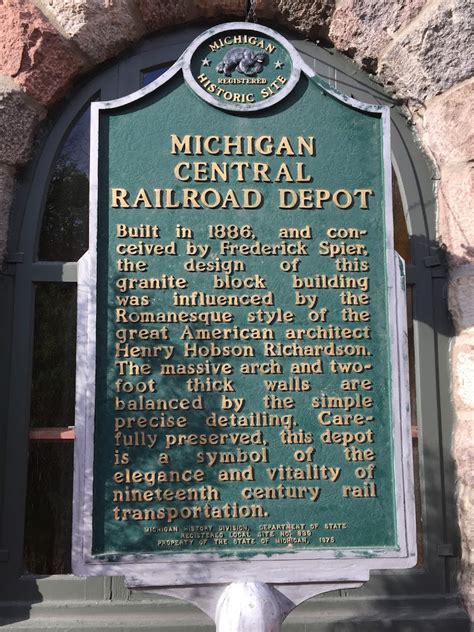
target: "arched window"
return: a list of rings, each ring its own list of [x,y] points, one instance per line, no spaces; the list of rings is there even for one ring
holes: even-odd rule
[[[64,578],[70,571],[75,355],[76,263],[87,247],[89,131],[89,102],[103,100],[124,96],[153,80],[181,54],[199,31],[191,29],[150,39],[75,90],[45,126],[35,159],[22,175],[12,221],[6,275],[2,281],[3,302],[2,325],[10,334],[4,362],[1,401],[9,403],[0,430],[0,471],[2,490],[0,546],[0,576],[4,599],[24,604],[52,600],[119,602],[128,594],[119,578]],[[456,530],[453,467],[450,457],[451,427],[448,367],[449,324],[445,292],[446,280],[442,254],[435,240],[435,204],[432,174],[425,158],[415,144],[408,123],[382,89],[337,52],[305,41],[291,40],[306,61],[325,80],[340,91],[366,102],[392,106],[395,247],[407,263],[413,426],[416,465],[419,557],[418,568],[406,571],[373,573],[370,581],[360,591],[323,597],[336,613],[344,597],[346,612],[361,597],[380,609],[413,604],[410,614],[423,613],[420,604],[435,604],[430,611],[449,630],[449,616],[462,619],[460,612],[448,614],[456,588]],[[135,600],[129,611],[140,611],[140,602]],[[319,606],[313,605],[315,622]]]

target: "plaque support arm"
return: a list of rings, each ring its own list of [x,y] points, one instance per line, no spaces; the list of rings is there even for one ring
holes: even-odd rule
[[[355,577],[339,582],[296,584],[281,584],[275,585],[257,581],[235,582],[225,585],[213,585],[170,587],[149,587],[130,582],[126,582],[129,586],[144,592],[172,596],[193,603],[209,616],[216,623],[216,632],[281,632],[283,622],[287,616],[296,606],[313,597],[334,590],[358,588],[368,579],[368,574],[360,575],[360,581],[354,581]]]
[[[216,627],[216,632],[258,632],[280,632],[283,620],[294,605],[280,593],[267,584],[260,582],[237,582],[228,585],[221,595],[217,604],[215,617]]]

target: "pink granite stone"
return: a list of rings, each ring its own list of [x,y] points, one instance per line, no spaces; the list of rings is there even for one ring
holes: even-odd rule
[[[1,10],[0,23],[0,73],[11,77],[29,95],[44,105],[54,102],[64,94],[71,80],[83,66],[83,61],[80,57],[59,34],[35,6],[27,0],[4,0]]]
[[[351,56],[365,69],[371,72],[375,72],[377,68],[379,55],[388,44],[392,42],[394,36],[411,22],[426,4],[427,0],[343,0],[338,4],[330,25],[329,38],[337,48]]]

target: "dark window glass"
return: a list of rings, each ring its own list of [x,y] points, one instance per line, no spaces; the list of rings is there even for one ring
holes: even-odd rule
[[[392,198],[393,212],[394,234],[394,243],[395,249],[402,258],[404,259],[405,263],[409,263],[411,259],[409,237],[405,217],[402,201],[397,179],[394,171],[392,169]]]
[[[151,83],[165,72],[172,64],[171,62],[167,64],[165,64],[155,68],[142,71],[142,81],[143,87]]]
[[[51,283],[43,283],[36,286],[32,387],[31,412],[31,427],[65,427],[74,424],[75,368],[76,329],[76,288],[75,284]]]
[[[89,169],[90,115],[89,103],[86,108],[76,120],[65,138],[54,166],[45,205],[38,255],[40,260],[61,261],[77,261],[88,248]]]
[[[36,293],[31,412],[31,427],[44,429],[68,427],[74,424],[76,317],[76,286],[71,284],[45,283],[37,285]],[[25,534],[25,572],[36,574],[62,574],[70,572],[72,502],[73,442],[66,440],[30,440],[30,449]],[[88,248],[89,160],[90,113],[88,106],[77,119],[66,136],[55,164],[47,196],[38,257],[43,260],[76,261]],[[395,248],[408,264],[410,260],[409,238],[398,183],[393,173],[393,209]],[[410,350],[410,369],[412,381],[412,422],[415,426],[413,334],[410,287],[407,297],[409,318]],[[168,64],[141,72],[143,85],[148,85],[165,72],[172,64]],[[422,560],[419,483],[416,475],[419,546],[419,555]],[[417,443],[415,438],[414,447],[417,460]]]
[[[65,574],[71,572],[72,489],[73,461],[73,442],[67,441],[54,442],[30,441],[30,448],[28,478],[28,487],[26,505],[24,562],[25,572],[33,574]]]

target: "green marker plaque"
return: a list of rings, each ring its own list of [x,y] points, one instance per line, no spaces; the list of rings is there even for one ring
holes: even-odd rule
[[[200,36],[173,67],[149,86],[125,99],[92,105],[92,131],[90,249],[80,263],[79,294],[74,563],[77,574],[124,574],[130,585],[219,583],[242,577],[290,581],[297,566],[299,582],[368,578],[369,569],[413,566],[415,558],[403,267],[393,250],[388,109],[362,104],[335,92],[314,75],[287,41],[270,29],[250,24],[225,24]]]

